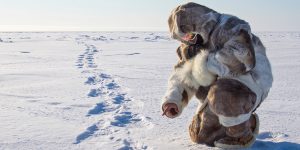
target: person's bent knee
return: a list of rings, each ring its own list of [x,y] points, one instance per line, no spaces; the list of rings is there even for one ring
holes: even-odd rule
[[[212,85],[208,94],[209,106],[212,112],[219,116],[230,117],[232,118],[230,119],[234,119],[237,117],[241,117],[241,115],[245,115],[251,113],[255,105],[256,99],[256,94],[253,92],[246,86],[240,82],[236,80],[230,79],[218,79],[214,85]]]

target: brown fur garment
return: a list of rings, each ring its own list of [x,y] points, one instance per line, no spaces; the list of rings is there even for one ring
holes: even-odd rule
[[[238,81],[230,79],[220,79],[215,82],[211,87],[208,93],[209,103],[201,110],[194,116],[192,122],[189,127],[189,133],[192,141],[196,143],[207,144],[205,145],[214,146],[214,142],[227,137],[233,137],[237,138],[241,142],[247,143],[249,139],[238,138],[248,134],[251,136],[254,130],[255,126],[255,120],[253,116],[247,121],[241,124],[235,126],[229,127],[225,127],[220,124],[219,120],[217,115],[221,114],[227,116],[236,116],[242,113],[246,113],[250,111],[251,107],[253,107],[253,101],[255,101],[255,97],[254,93],[250,91],[247,87]]]
[[[185,4],[181,5],[174,9],[171,14],[168,21],[171,34],[173,38],[178,40],[184,43],[189,43],[189,41],[183,40],[186,34],[194,33],[200,35],[202,40],[201,44],[214,53],[215,53],[216,59],[230,70],[229,73],[236,75],[242,74],[247,72],[253,68],[256,63],[254,49],[253,47],[251,30],[249,24],[245,21],[238,18],[234,16],[223,14],[217,12],[204,6],[192,2]]]
[[[201,52],[201,49],[203,49],[203,46],[194,44],[195,45],[189,45],[182,43],[177,49],[177,51],[176,51],[179,58],[179,60],[177,64],[176,63],[175,68],[181,67],[185,62],[190,60],[194,57],[199,53]]]

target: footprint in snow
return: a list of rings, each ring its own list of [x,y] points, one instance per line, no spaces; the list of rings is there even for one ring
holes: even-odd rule
[[[125,100],[124,96],[126,95],[124,94],[118,94],[117,96],[113,98],[113,103],[116,104],[120,104]]]
[[[85,132],[82,133],[76,137],[76,142],[74,142],[74,144],[78,144],[82,142],[84,140],[88,138],[94,134],[95,132],[99,130],[99,129],[95,124],[87,128]]]
[[[118,149],[119,150],[132,150],[134,149],[130,146],[130,142],[128,140],[124,139],[123,142],[124,146]]]
[[[88,97],[99,97],[97,96],[101,95],[101,93],[99,89],[91,89],[89,93],[88,92]]]
[[[111,83],[109,83],[106,85],[109,90],[115,89],[120,87],[115,83],[114,82],[113,80]]]
[[[96,105],[93,109],[89,110],[88,114],[86,116],[96,115],[101,113],[105,112],[105,104],[101,103],[100,103],[96,104]]]
[[[96,84],[96,77],[94,76],[90,76],[92,77],[88,77],[87,82],[86,80],[85,84],[93,85],[91,84]]]
[[[254,144],[249,150],[299,150],[300,148],[300,144],[296,143],[288,142],[281,142],[265,141],[261,141],[257,140]]]
[[[110,79],[111,78],[110,75],[100,73],[102,74],[98,75],[102,78],[106,79]]]
[[[130,123],[135,122],[141,121],[141,119],[135,119],[132,114],[131,112],[121,112],[123,113],[119,113],[121,114],[114,117],[115,121],[113,121],[112,120],[111,125],[121,127],[125,127],[126,125]]]
[[[260,140],[267,139],[279,139],[288,137],[288,135],[283,133],[277,132],[274,133],[270,132],[264,132],[260,133],[257,137],[257,139],[262,139]]]

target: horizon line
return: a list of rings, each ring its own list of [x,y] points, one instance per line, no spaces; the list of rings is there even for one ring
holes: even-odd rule
[[[0,33],[4,33],[17,32],[34,32],[38,33],[41,32],[39,33],[46,32],[170,32],[167,30],[72,30],[74,31],[70,30],[52,30],[54,31],[50,30],[35,30],[37,31],[33,30],[32,31],[30,30],[26,30],[20,31],[22,30],[8,31],[1,31],[0,29]],[[300,30],[255,30],[251,31],[254,32],[300,32]]]

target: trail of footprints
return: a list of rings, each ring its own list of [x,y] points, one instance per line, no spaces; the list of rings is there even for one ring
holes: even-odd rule
[[[112,144],[121,149],[135,149],[138,147],[135,147],[136,143],[134,143],[130,137],[128,129],[123,127],[132,126],[138,126],[142,127],[146,123],[139,123],[145,121],[145,118],[137,114],[133,114],[130,110],[130,106],[126,104],[133,100],[128,98],[126,92],[123,92],[121,87],[116,83],[113,77],[107,74],[103,73],[99,73],[98,65],[95,62],[95,55],[100,51],[93,45],[85,44],[86,50],[85,48],[84,53],[79,55],[76,64],[77,68],[81,69],[82,73],[87,77],[85,84],[91,87],[91,90],[87,93],[87,97],[95,97],[99,98],[99,102],[92,108],[87,112],[86,117],[99,117],[98,121],[87,127],[85,131],[79,134],[76,138],[74,144],[78,144],[84,141],[93,137],[97,137],[101,138],[100,135],[106,135],[102,138],[109,137],[109,139],[100,139]],[[124,133],[128,135],[126,139],[115,138],[117,137],[123,137],[117,135],[124,135]],[[143,145],[137,149],[147,149],[147,146]]]
[[[78,56],[78,59],[76,63],[77,63],[76,65],[77,67],[82,69],[85,68],[97,68],[97,66],[94,62],[94,55],[99,52],[94,45],[89,45],[85,44],[86,48],[84,53]]]

